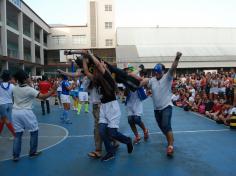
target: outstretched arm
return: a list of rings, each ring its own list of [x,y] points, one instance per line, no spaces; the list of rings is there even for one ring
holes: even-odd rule
[[[140,87],[147,86],[149,82],[150,79],[148,78],[144,78],[140,83]]]
[[[61,74],[66,76],[71,77],[73,78],[78,77],[82,75],[81,71],[78,71],[74,73],[66,72],[62,70],[58,69],[57,71]]]
[[[181,58],[182,54],[181,52],[177,52],[176,55],[176,57],[169,71],[170,75],[173,76],[175,71],[176,71],[177,65],[178,67],[179,59]]]

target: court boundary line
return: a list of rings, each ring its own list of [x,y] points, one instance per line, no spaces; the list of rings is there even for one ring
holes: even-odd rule
[[[193,133],[197,133],[212,132],[221,132],[230,131],[230,129],[215,129],[211,130],[189,130],[183,131],[185,130],[179,131],[173,131],[173,134],[178,134]],[[88,137],[89,138],[95,136],[92,134],[88,135],[68,135],[67,138],[84,138]],[[64,136],[62,136],[39,136],[39,138],[60,138]],[[157,132],[150,132],[149,135],[161,134],[162,135],[163,133],[159,131],[155,131]],[[133,135],[133,133],[125,133],[125,135]],[[24,139],[28,139],[31,137],[27,136],[29,137],[24,137]],[[4,138],[9,138],[7,137],[1,137]]]
[[[59,137],[64,137],[56,143],[47,147],[43,148],[40,150],[37,151],[44,151],[49,149],[63,142],[69,135],[69,133],[67,129],[61,126],[53,124],[45,123],[38,123],[40,124],[50,126],[58,127],[64,130],[66,134],[65,136],[61,136]],[[8,158],[6,159],[0,160],[0,162],[9,161],[7,160],[12,160],[12,158]],[[20,158],[22,158],[26,156],[28,156],[28,154],[24,154],[26,155],[21,155]],[[3,138],[2,136],[1,138]],[[9,138],[8,136],[7,138]],[[28,138],[30,138],[29,136]],[[39,137],[40,139],[40,136]]]

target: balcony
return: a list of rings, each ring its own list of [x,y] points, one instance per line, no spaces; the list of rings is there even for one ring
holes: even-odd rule
[[[18,39],[18,35],[15,34],[9,31],[7,31],[7,46],[8,56],[12,58],[19,58],[19,54]]]
[[[31,37],[30,26],[32,22],[28,17],[24,15],[23,18],[23,31],[24,35],[29,36],[27,37]]]
[[[7,3],[6,9],[7,21],[7,25],[15,29],[16,30],[18,30],[18,18],[19,10],[16,9],[11,3]]]
[[[37,64],[41,64],[41,60],[39,56],[37,56],[36,55],[35,60]]]
[[[18,50],[16,49],[9,48],[7,49],[8,55],[8,57],[15,58],[19,58]]]

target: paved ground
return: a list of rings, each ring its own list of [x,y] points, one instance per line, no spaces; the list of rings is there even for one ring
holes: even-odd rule
[[[135,146],[134,151],[131,155],[127,153],[126,146],[121,144],[115,159],[104,163],[99,160],[94,160],[87,157],[87,152],[94,150],[93,137],[93,118],[91,113],[87,114],[83,113],[78,117],[75,112],[69,112],[73,122],[72,126],[61,124],[59,120],[62,110],[55,106],[52,107],[52,114],[41,117],[41,110],[39,104],[35,103],[34,111],[37,116],[40,123],[40,130],[39,147],[44,153],[39,157],[34,159],[30,159],[26,156],[22,157],[18,164],[11,161],[12,142],[9,138],[9,133],[5,130],[0,139],[0,164],[1,176],[51,176],[55,175],[59,176],[98,175],[156,175],[178,175],[182,176],[187,175],[221,175],[235,175],[234,163],[236,163],[236,154],[235,150],[236,142],[235,138],[236,132],[231,130],[224,126],[192,113],[182,111],[181,109],[175,108],[173,112],[173,127],[175,138],[175,156],[171,159],[167,158],[165,154],[166,143],[164,137],[160,132],[154,119],[152,104],[150,98],[144,102],[144,114],[143,121],[149,129],[151,135],[148,142],[143,141],[139,144]],[[126,111],[121,103],[122,115],[120,127],[120,131],[130,136],[133,136],[127,122]],[[29,148],[28,133],[24,137],[22,155],[26,155]]]

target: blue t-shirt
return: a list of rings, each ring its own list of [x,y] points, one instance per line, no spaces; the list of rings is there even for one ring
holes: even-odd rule
[[[66,89],[69,87],[70,87],[70,83],[66,80],[63,80],[61,84],[62,90],[62,94],[66,95],[70,95],[69,94],[70,91]]]

